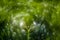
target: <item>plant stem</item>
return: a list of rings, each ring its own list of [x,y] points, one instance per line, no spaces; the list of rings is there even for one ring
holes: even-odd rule
[[[29,34],[30,36],[29,32],[29,28],[27,31],[27,40],[29,40]]]

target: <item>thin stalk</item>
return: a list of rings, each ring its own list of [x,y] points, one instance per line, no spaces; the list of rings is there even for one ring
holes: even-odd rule
[[[27,40],[31,39],[29,38],[30,34],[29,32],[30,32],[28,28],[27,33]]]

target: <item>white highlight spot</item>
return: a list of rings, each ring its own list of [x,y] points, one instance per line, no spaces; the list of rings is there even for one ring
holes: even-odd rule
[[[22,22],[21,20],[19,24],[21,25],[19,26],[21,26],[25,25],[24,24],[23,20]]]
[[[36,22],[33,22],[34,25],[36,25]]]

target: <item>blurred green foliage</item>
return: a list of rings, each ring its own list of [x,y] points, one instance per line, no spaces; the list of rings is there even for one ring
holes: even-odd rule
[[[60,1],[58,0],[0,0],[0,40],[59,40],[60,38]]]

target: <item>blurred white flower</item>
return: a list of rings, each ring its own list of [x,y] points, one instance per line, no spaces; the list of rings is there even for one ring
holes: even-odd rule
[[[22,21],[21,20],[19,24],[20,26],[20,27],[24,25],[24,22]]]

